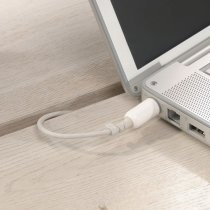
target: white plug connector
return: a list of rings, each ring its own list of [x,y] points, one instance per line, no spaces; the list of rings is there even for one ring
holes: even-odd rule
[[[115,135],[122,132],[127,129],[132,128],[138,128],[153,118],[160,114],[160,108],[158,104],[154,99],[150,98],[149,98],[144,101],[126,113],[123,120],[121,122],[114,124],[116,123],[111,123],[106,125],[104,130],[86,133],[82,133],[66,134],[58,133],[51,131],[44,127],[44,123],[48,120],[58,116],[60,116],[67,113],[68,112],[64,111],[52,113],[45,115],[38,120],[37,125],[38,129],[43,133],[48,136],[64,139],[86,138],[92,137],[103,136],[111,135]]]
[[[125,114],[125,118],[129,118],[133,123],[133,127],[135,128],[139,128],[140,127],[147,122],[158,115],[159,115],[160,111],[160,108],[158,104],[154,99],[150,98],[147,99],[132,109]]]

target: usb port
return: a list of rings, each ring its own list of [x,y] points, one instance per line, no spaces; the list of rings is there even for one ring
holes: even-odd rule
[[[189,125],[189,129],[195,133],[196,133],[204,137],[205,137],[205,132],[202,130],[191,124]]]
[[[170,110],[168,108],[168,118],[172,121],[179,125],[180,125],[180,115],[175,112],[176,111]]]

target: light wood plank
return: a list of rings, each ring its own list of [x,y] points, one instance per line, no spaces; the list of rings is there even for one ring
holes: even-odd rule
[[[122,93],[122,89],[114,66],[107,49],[87,0],[44,0],[40,1],[32,0],[0,0],[0,71],[0,135],[34,124],[38,117],[46,112],[66,108],[73,110],[79,107]]]
[[[76,210],[157,210],[199,210],[210,209],[210,167],[208,167],[210,160],[210,151],[208,147],[159,119],[155,119],[140,129],[128,132],[112,138],[100,138],[85,140],[76,140],[62,141],[42,136],[34,126],[0,138],[0,199],[1,209],[12,210],[27,209],[41,210],[45,209]],[[52,129],[62,132],[94,130],[101,127],[103,123],[120,118],[129,109],[138,103],[135,99],[125,95],[121,95],[110,99],[81,109],[64,116],[49,121],[47,125]]]

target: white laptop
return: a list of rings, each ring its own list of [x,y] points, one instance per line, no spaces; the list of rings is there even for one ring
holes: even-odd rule
[[[178,0],[174,1],[166,0],[90,0],[91,4],[99,23],[105,34],[118,69],[125,89],[131,94],[135,96],[141,96],[143,100],[147,98],[153,98],[159,103],[161,110],[160,116],[165,120],[205,143],[210,145],[210,9],[210,0]]]

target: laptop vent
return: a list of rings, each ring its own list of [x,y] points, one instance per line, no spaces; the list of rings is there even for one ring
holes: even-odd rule
[[[170,89],[164,92],[163,95],[172,101],[176,103],[191,112],[197,115],[201,118],[209,122],[210,122],[210,80],[207,78],[197,73],[194,73]]]

